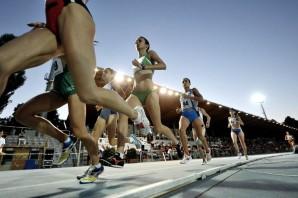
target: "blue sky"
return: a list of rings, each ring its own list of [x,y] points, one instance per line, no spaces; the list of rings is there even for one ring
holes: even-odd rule
[[[267,96],[264,105],[268,117],[282,122],[287,115],[298,119],[298,87],[298,35],[298,1],[294,0],[200,0],[153,0],[149,1],[135,0],[122,1],[118,0],[100,1],[91,0],[88,5],[93,15],[96,25],[96,39],[100,43],[96,46],[97,66],[109,66],[128,74],[132,74],[131,65],[131,60],[138,56],[134,47],[134,42],[137,36],[143,35],[149,39],[152,47],[164,60],[167,64],[167,70],[155,72],[154,80],[157,83],[173,89],[182,91],[181,81],[182,77],[189,77],[192,81],[192,86],[197,87],[206,99],[250,113],[262,116],[260,106],[250,101],[251,95],[258,90]],[[2,3],[0,9],[0,21],[1,33],[13,33],[19,35],[29,30],[26,26],[27,22],[38,21],[44,21],[44,1],[36,0],[25,1],[21,0],[10,0]],[[6,117],[10,115],[17,104],[25,101],[45,90],[44,74],[51,68],[49,63],[40,67],[28,70],[26,74],[28,78],[24,86],[16,91],[12,98],[13,102],[4,110],[0,117]],[[66,117],[67,112],[65,107],[59,110],[62,119]]]

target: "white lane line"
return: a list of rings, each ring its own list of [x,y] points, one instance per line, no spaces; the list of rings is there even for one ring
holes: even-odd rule
[[[16,189],[20,189],[31,188],[39,187],[48,185],[52,185],[62,183],[73,181],[75,180],[73,179],[69,179],[67,180],[59,181],[44,183],[35,184],[23,186],[19,186],[15,187],[17,186],[6,188],[1,188],[0,191],[16,191]]]
[[[246,169],[245,168],[241,170],[245,170],[245,171],[259,174],[263,174],[275,176],[279,176],[290,177],[298,177],[298,175],[293,175],[281,174],[277,173],[265,172],[257,171]],[[270,169],[269,167],[268,169]]]

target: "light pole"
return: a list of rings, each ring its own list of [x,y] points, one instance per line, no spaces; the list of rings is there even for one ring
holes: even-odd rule
[[[268,119],[264,108],[263,106],[263,102],[260,102],[260,105],[264,116],[266,120]]]
[[[54,58],[52,61],[51,69],[49,75],[47,72],[45,75],[44,80],[48,81],[47,82],[46,87],[46,92],[50,91],[52,89],[55,76],[58,74],[63,72],[63,65],[61,59],[57,58]],[[42,115],[42,117],[46,118],[48,113],[44,112],[40,115]]]
[[[49,75],[47,72],[44,78],[47,82],[46,91],[50,91],[52,88],[55,76],[58,74],[63,72],[63,65],[61,59],[57,58],[54,58],[52,62],[51,69]]]
[[[268,119],[263,105],[264,102],[266,97],[262,94],[260,93],[256,93],[252,95],[251,99],[252,101],[260,104],[262,112],[266,120]]]

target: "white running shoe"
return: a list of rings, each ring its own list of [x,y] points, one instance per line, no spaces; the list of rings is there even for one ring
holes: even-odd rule
[[[238,159],[241,159],[242,153],[240,151],[237,156],[238,156]]]
[[[212,149],[208,148],[209,152],[207,153],[206,154],[207,161],[210,161],[212,157],[211,156],[211,150]]]
[[[192,159],[192,157],[187,155],[184,155],[183,159],[180,161],[180,164],[185,164],[189,163]]]
[[[207,165],[207,161],[203,161],[202,164],[203,165]]]
[[[150,125],[149,125],[148,129],[147,127],[145,128],[141,128],[139,129],[141,133],[143,136],[147,136],[148,134],[152,134],[152,131]]]
[[[133,121],[134,123],[141,132],[143,135],[147,135],[151,133],[152,133],[149,120],[148,119],[142,106],[136,106],[134,109],[138,114],[137,118],[134,120]]]

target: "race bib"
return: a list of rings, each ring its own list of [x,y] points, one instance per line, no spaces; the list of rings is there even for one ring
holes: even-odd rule
[[[152,65],[151,61],[145,56],[143,56],[138,59],[136,60],[141,64],[148,65]]]
[[[60,58],[57,58],[53,59],[52,65],[53,75],[54,77],[58,75],[59,74],[63,73],[64,69],[63,63],[62,62]]]

